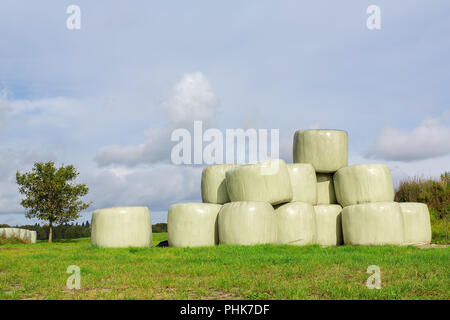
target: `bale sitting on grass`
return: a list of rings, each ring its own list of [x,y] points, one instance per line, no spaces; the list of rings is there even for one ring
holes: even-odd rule
[[[450,174],[448,171],[441,175],[440,180],[432,179],[427,179],[416,177],[401,181],[396,191],[395,197],[395,201],[400,202],[419,202],[427,204],[430,210],[430,217],[432,229],[432,243],[449,243],[448,224],[450,205]]]

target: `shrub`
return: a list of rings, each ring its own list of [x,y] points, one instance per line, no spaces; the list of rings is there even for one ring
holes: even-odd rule
[[[444,218],[450,210],[450,173],[448,172],[442,174],[440,180],[418,178],[418,177],[406,180],[400,182],[399,186],[396,191],[395,197],[395,201],[402,202],[419,202],[426,203],[430,209],[435,209],[439,216],[439,218]]]

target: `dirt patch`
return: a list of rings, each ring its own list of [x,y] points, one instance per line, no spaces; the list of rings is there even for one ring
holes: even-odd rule
[[[231,300],[240,299],[240,297],[233,294],[229,292],[218,290],[214,290],[216,291],[209,292],[207,296],[202,297],[202,299],[207,300]]]

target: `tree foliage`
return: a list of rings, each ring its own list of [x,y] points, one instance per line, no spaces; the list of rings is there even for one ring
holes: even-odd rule
[[[16,176],[16,180],[19,187],[19,192],[26,196],[20,203],[26,210],[25,214],[27,218],[36,218],[43,221],[48,221],[50,230],[49,235],[49,243],[52,239],[52,228],[54,224],[64,224],[79,218],[79,212],[89,207],[91,203],[85,203],[79,199],[88,193],[89,189],[85,184],[76,184],[75,180],[79,174],[75,167],[71,165],[56,168],[53,161],[43,163],[37,161],[31,171],[23,174],[17,171]]]

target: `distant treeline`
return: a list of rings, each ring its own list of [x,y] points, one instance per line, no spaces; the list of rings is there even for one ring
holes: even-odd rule
[[[74,239],[79,238],[90,237],[91,233],[91,228],[90,223],[86,221],[81,224],[76,223],[74,224],[66,224],[55,226],[53,228],[53,239]],[[49,232],[49,226],[42,226],[38,224],[30,225],[14,226],[10,226],[6,224],[0,224],[0,228],[14,227],[37,231],[37,240],[47,240]],[[152,230],[154,233],[167,232],[167,223],[159,223],[152,226]]]

